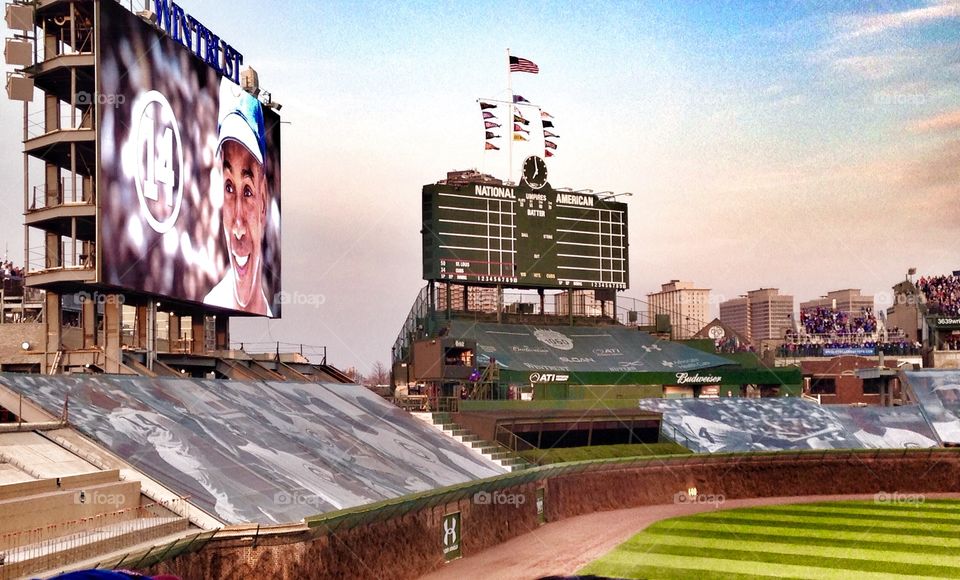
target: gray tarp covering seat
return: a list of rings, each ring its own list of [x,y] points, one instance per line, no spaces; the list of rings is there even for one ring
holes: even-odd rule
[[[69,420],[75,428],[179,494],[188,495],[195,504],[228,523],[254,522],[269,523],[294,522],[311,515],[505,473],[503,469],[358,385],[174,379],[108,376],[44,376],[0,374],[0,383],[29,398],[54,415],[59,415],[69,394]]]
[[[925,417],[942,443],[960,445],[960,370],[922,370],[920,371],[906,371],[901,374],[906,378],[904,385],[914,394]]]
[[[696,452],[730,452],[775,450],[931,447],[938,445],[934,434],[917,407],[872,407],[824,406],[797,398],[746,399],[740,398],[715,399],[649,399],[640,401],[640,408],[663,413],[661,433]]]
[[[553,371],[586,373],[595,372],[673,372],[709,368],[732,364],[730,360],[672,342],[657,339],[649,334],[621,326],[581,327],[493,324],[454,320],[451,324],[450,336],[477,340],[478,363],[484,365],[491,358],[495,359],[500,367],[514,371]]]

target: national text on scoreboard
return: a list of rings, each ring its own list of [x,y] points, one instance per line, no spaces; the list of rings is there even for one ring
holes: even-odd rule
[[[534,288],[627,289],[629,280],[628,267],[627,205],[622,203],[602,200],[593,195],[555,190],[548,185],[536,191],[528,187],[472,183],[460,185],[440,184],[424,186],[422,194],[423,206],[423,257],[424,279],[454,283]]]

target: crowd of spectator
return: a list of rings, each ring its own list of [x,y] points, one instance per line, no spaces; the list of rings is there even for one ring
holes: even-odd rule
[[[778,347],[777,357],[818,357],[829,356],[825,354],[831,350],[840,351],[850,349],[869,349],[871,356],[882,352],[886,355],[919,355],[921,351],[921,343],[917,342],[912,343],[906,339],[900,338],[884,342],[869,340],[858,341],[853,340],[816,342],[808,341],[788,342]]]
[[[800,309],[800,321],[807,334],[818,335],[854,336],[871,335],[876,332],[878,327],[877,320],[871,308],[862,307],[858,316],[852,316],[844,311],[823,307]]]
[[[917,281],[917,287],[926,298],[929,311],[934,314],[953,316],[960,316],[960,276],[953,274],[940,276],[922,277]]]
[[[3,260],[0,266],[0,280],[22,280],[24,275],[24,271],[22,267],[16,266],[9,260]]]
[[[717,339],[715,341],[716,352],[723,354],[733,354],[743,352],[752,352],[753,348],[745,343],[740,341],[737,337],[725,337],[727,338]]]

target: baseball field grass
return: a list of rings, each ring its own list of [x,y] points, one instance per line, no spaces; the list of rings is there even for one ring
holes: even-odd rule
[[[623,578],[674,578],[729,579],[778,577],[870,580],[915,577],[960,578],[960,500],[923,500],[922,496],[881,496],[875,501],[853,501],[771,506],[714,511],[664,520],[651,526],[584,568],[578,573]]]

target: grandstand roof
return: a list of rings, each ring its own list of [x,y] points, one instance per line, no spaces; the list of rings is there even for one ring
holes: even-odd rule
[[[358,385],[145,378],[97,375],[51,376],[0,374],[0,384],[28,397],[53,415],[59,415],[69,394],[69,418],[75,428],[180,495],[190,495],[191,502],[227,523],[274,523],[297,521],[307,516],[500,474],[505,470]]]

